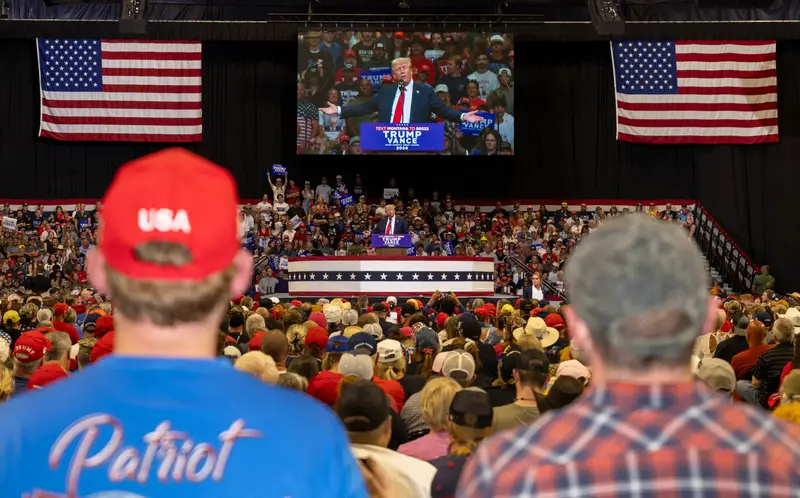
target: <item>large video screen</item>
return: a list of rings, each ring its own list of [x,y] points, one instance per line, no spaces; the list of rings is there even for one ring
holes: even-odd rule
[[[369,31],[303,31],[298,34],[297,108],[297,154],[337,155],[390,154],[485,155],[513,155],[515,147],[514,124],[514,46],[512,34],[504,32],[391,32]]]

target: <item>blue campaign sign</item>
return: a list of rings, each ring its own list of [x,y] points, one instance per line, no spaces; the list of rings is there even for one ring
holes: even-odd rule
[[[376,90],[381,86],[382,78],[387,75],[391,75],[391,68],[380,68],[382,69],[362,70],[360,74],[362,79],[368,79]]]
[[[287,169],[285,166],[278,164],[273,164],[272,167],[272,173],[276,175],[286,175],[287,173]]]
[[[349,205],[355,204],[354,196],[353,195],[350,195],[346,196],[340,197],[339,201],[341,206],[344,207],[351,206]]]
[[[391,248],[396,247],[408,248],[412,246],[411,238],[411,234],[372,234],[371,239],[372,246],[376,248],[387,247]]]
[[[411,151],[415,152],[432,151],[442,151],[444,147],[444,123],[376,123],[366,122],[361,124],[361,149],[368,151]]]
[[[484,128],[489,127],[493,128],[496,122],[495,113],[480,112],[476,115],[483,117],[483,120],[475,123],[462,122],[459,126],[459,130],[465,135],[477,136],[482,132]]]

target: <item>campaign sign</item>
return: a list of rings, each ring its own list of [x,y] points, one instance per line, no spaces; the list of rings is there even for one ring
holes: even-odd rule
[[[276,175],[286,175],[287,173],[287,169],[285,166],[278,164],[273,164],[272,167],[272,173]]]
[[[349,196],[344,196],[340,197],[339,202],[342,207],[346,207],[355,204],[354,196],[352,195],[347,195]]]
[[[361,150],[372,151],[410,151],[414,152],[439,151],[444,150],[444,123],[377,123],[367,122],[360,125]]]
[[[404,248],[412,247],[411,234],[394,234],[390,235],[386,234],[371,234],[371,240],[372,246],[376,248],[393,248],[397,247]]]
[[[387,199],[392,199],[395,197],[399,196],[399,189],[397,188],[384,188],[383,191],[383,198],[389,200]]]
[[[4,216],[2,220],[2,227],[5,229],[12,230],[16,230],[17,228],[17,220],[18,219],[5,216]]]
[[[459,131],[465,135],[476,136],[482,132],[484,128],[489,127],[494,128],[496,121],[495,113],[482,112],[478,112],[477,116],[483,117],[484,119],[475,123],[463,122],[459,125]]]
[[[381,86],[383,77],[387,75],[391,75],[391,68],[379,68],[381,69],[363,70],[361,71],[360,76],[363,79],[368,79],[373,86],[377,90]]]

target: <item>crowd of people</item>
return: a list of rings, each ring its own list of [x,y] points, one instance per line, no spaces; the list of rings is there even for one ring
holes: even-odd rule
[[[299,34],[297,89],[297,153],[316,154],[366,154],[361,149],[360,127],[362,123],[376,121],[377,113],[346,118],[325,114],[319,109],[331,104],[342,107],[372,99],[384,84],[393,84],[392,60],[408,57],[414,73],[414,84],[427,85],[434,90],[438,99],[447,106],[462,111],[479,111],[493,114],[493,121],[489,127],[461,130],[459,123],[446,121],[442,116],[432,115],[428,121],[445,122],[445,148],[438,154],[511,155],[514,150],[514,55],[513,36],[509,33],[459,32],[438,32],[308,31]]]
[[[241,208],[228,172],[178,148],[148,156],[120,170],[97,213],[59,218],[56,233],[38,240],[51,245],[76,229],[97,245],[72,257],[87,269],[89,281],[43,289],[23,285],[0,300],[0,426],[0,487],[4,493],[77,496],[116,491],[151,496],[251,496],[252,462],[261,462],[264,489],[282,496],[363,498],[606,495],[633,489],[682,495],[716,496],[734,489],[768,486],[770,496],[790,495],[800,483],[794,464],[800,459],[800,341],[800,294],[778,295],[766,266],[752,294],[726,295],[710,288],[704,262],[690,234],[694,227],[689,208],[636,206],[633,212],[562,208],[556,212],[497,208],[491,213],[461,213],[447,196],[418,203],[413,195],[329,212],[323,194],[348,193],[340,177],[335,188],[323,181],[293,216],[277,212],[293,184],[269,177],[274,192],[254,208]],[[493,234],[498,269],[505,249],[517,251],[526,239],[530,266],[564,263],[568,301],[553,302],[522,287],[519,296],[495,301],[436,292],[427,298],[358,298],[282,299],[253,285],[253,255],[244,249],[258,216],[260,229],[299,218],[301,223],[336,223],[380,217],[388,202],[412,216],[410,226],[451,230],[465,254]],[[322,248],[305,239],[308,252],[334,249],[331,240],[354,231],[351,226],[322,235],[331,238]],[[307,462],[302,466],[271,465],[270,457]],[[266,241],[267,261],[287,248]],[[15,218],[22,232],[30,221],[22,212]],[[298,422],[315,427],[313,432],[291,430]],[[157,178],[163,188],[144,189]],[[556,235],[534,243],[546,231]]]

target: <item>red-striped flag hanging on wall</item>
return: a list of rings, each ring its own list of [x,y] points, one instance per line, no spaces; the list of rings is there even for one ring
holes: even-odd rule
[[[751,144],[778,141],[776,41],[694,41],[639,40],[611,42],[615,82],[617,121],[617,139],[625,141],[661,144],[670,143],[705,143]]]
[[[201,71],[202,44],[194,41],[171,41],[39,38],[37,42],[40,76],[41,104],[39,136],[68,141],[195,142],[202,140]]]

